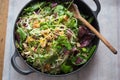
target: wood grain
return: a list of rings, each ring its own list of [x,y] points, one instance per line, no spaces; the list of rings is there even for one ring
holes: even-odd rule
[[[0,80],[2,79],[3,63],[4,59],[4,52],[5,42],[6,28],[7,24],[6,26],[7,22],[7,18],[8,8],[8,0],[0,0]]]

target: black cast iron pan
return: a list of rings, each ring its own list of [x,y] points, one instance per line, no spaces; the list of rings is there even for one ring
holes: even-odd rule
[[[15,47],[15,51],[13,57],[12,55],[11,61],[12,65],[16,71],[24,75],[26,75],[31,73],[36,72],[47,75],[54,76],[60,76],[67,75],[73,73],[74,73],[81,70],[82,68],[86,66],[93,57],[96,52],[97,48],[96,49],[92,56],[91,57],[88,61],[87,63],[79,67],[78,69],[70,73],[66,74],[52,75],[44,73],[41,72],[33,67],[27,63],[18,51],[16,46],[15,43],[15,31],[16,25],[14,25],[13,38]],[[95,17],[94,18],[94,22],[93,20],[92,24],[99,32],[99,27],[97,19],[98,13],[99,13],[101,8],[99,0],[93,0],[95,3],[97,7],[96,11],[91,10],[91,8],[82,0],[74,0],[74,3],[77,4],[78,7],[80,11],[81,12],[89,16]],[[29,68],[29,70],[24,70],[20,69],[20,66],[19,68],[17,61],[16,63],[16,58],[19,57],[20,57]],[[15,23],[16,23],[18,18],[21,14],[21,13],[26,7],[31,5],[31,3],[41,2],[42,1],[46,1],[44,0],[32,0],[26,4],[20,12],[17,18]],[[96,36],[92,42],[93,45],[97,45],[98,47],[99,41],[99,40]]]

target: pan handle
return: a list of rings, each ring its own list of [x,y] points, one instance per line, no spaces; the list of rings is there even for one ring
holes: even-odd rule
[[[30,69],[28,70],[23,70],[17,65],[16,58],[19,57],[16,51],[16,49],[14,53],[14,54],[11,59],[11,63],[14,69],[21,74],[26,75],[27,75],[34,72],[34,71]]]
[[[99,12],[100,12],[101,8],[100,1],[98,0],[93,0],[95,3],[97,7],[96,11],[93,11],[93,13],[95,16],[96,17],[97,17]],[[84,2],[86,1],[82,0],[80,0]]]
[[[93,12],[95,16],[96,17],[97,17],[99,12],[100,12],[101,8],[100,1],[98,0],[94,0],[95,3],[97,7],[96,11],[93,11]]]

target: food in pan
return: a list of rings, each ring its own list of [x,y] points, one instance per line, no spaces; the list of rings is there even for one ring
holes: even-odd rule
[[[89,59],[93,53],[96,48],[96,45],[91,45],[92,43],[92,41],[95,36],[90,30],[85,27],[83,23],[78,20],[74,17],[73,13],[68,10],[69,6],[67,2],[65,3],[57,4],[59,3],[42,2],[40,3],[36,3],[31,5],[26,8],[25,8],[21,15],[18,19],[16,25],[15,34],[16,46],[20,54],[21,54],[28,64],[29,64],[33,67],[42,72],[52,74],[63,74],[71,72],[77,68],[78,67],[86,63]],[[86,18],[91,24],[93,20],[93,17],[90,17],[86,15],[82,14],[84,18]]]

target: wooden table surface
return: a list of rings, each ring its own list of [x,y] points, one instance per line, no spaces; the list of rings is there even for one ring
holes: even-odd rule
[[[4,54],[5,40],[6,30],[7,22],[8,8],[8,0],[0,0],[0,80],[2,79],[3,63],[4,59]]]

